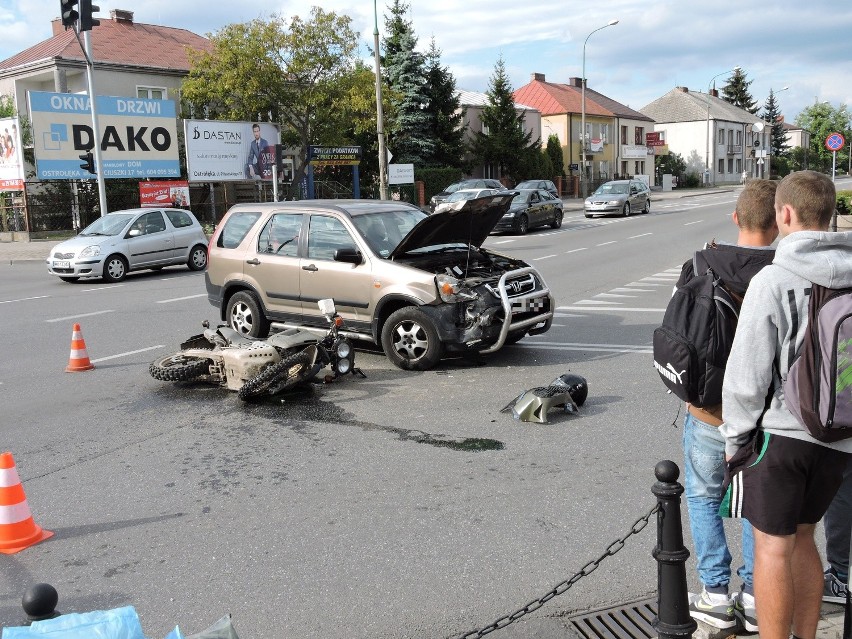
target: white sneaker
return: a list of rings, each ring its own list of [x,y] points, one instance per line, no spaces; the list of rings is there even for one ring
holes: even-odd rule
[[[734,599],[728,595],[724,594],[709,593],[703,588],[701,593],[697,594],[690,593],[689,613],[691,617],[719,629],[726,629],[733,628],[737,622],[734,612]]]
[[[754,600],[753,596],[743,591],[737,593],[733,596],[734,602],[734,611],[736,616],[741,622],[744,628],[749,632],[758,632],[758,626]]]

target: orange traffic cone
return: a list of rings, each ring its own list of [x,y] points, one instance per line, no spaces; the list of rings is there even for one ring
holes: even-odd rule
[[[65,370],[67,372],[77,372],[95,369],[89,358],[86,349],[85,342],[82,336],[80,325],[75,322],[73,329],[70,357],[69,363]]]
[[[0,455],[0,553],[7,554],[13,554],[52,536],[53,532],[44,530],[35,524],[27,503],[23,488],[17,473],[11,452],[5,452]]]

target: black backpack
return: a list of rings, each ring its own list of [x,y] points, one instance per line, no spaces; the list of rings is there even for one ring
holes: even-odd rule
[[[741,302],[732,295],[711,269],[700,275],[695,265],[695,276],[676,290],[666,309],[662,325],[655,330],[653,336],[653,364],[667,388],[681,399],[698,407],[712,407],[722,403],[722,385],[726,364],[732,345]]]

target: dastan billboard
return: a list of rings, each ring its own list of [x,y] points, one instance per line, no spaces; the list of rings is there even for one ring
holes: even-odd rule
[[[272,180],[275,160],[275,145],[281,142],[279,127],[273,123],[206,120],[185,120],[184,125],[188,177],[190,181],[212,182],[217,181],[256,180]]]
[[[99,130],[96,141],[100,144],[102,166],[100,170],[105,178],[135,178],[180,177],[180,169],[175,105],[174,101],[108,96],[95,96]],[[92,125],[89,97],[83,94],[28,92],[37,173],[38,179],[91,179],[92,175],[80,167],[81,162],[79,155],[93,149],[95,144]]]

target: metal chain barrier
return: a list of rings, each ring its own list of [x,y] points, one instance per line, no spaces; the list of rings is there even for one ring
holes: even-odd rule
[[[595,571],[603,560],[616,554],[623,548],[628,538],[641,532],[647,525],[651,516],[661,510],[658,502],[647,514],[639,518],[633,525],[629,532],[609,545],[600,557],[589,562],[570,578],[562,582],[541,597],[532,601],[522,608],[508,615],[503,616],[482,629],[470,631],[460,636],[459,639],[480,638],[496,630],[502,629],[526,615],[538,609],[551,599],[562,594],[583,578]]]

